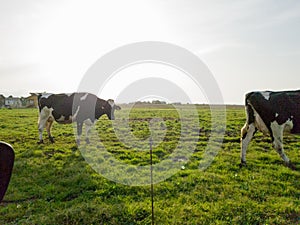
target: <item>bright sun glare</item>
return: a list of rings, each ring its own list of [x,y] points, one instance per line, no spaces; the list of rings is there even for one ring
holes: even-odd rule
[[[41,28],[37,37],[37,45],[39,61],[42,71],[46,71],[47,75],[55,78],[54,82],[61,81],[61,83],[55,85],[60,89],[71,91],[75,91],[82,77],[89,67],[99,58],[106,53],[122,45],[143,40],[153,40],[158,39],[162,40],[168,36],[168,31],[167,26],[163,24],[164,19],[160,17],[160,13],[155,10],[156,17],[153,17],[154,9],[149,3],[141,2],[137,1],[131,1],[129,6],[125,1],[118,1],[118,5],[111,1],[93,1],[83,2],[73,1],[71,5],[69,2],[60,5],[60,7],[53,9],[52,14],[46,21],[47,25]]]

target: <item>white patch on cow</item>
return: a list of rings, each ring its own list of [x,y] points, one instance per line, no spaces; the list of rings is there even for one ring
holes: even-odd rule
[[[83,101],[87,98],[88,94],[87,92],[86,94],[79,99],[82,101]]]
[[[109,103],[112,108],[113,108],[115,104],[114,101],[115,100],[109,99],[107,102]]]
[[[65,116],[62,115],[58,120],[57,118],[57,122],[61,122],[65,121]]]
[[[87,119],[84,121],[85,125],[89,126],[93,126],[95,124],[90,120],[92,119]]]
[[[290,132],[293,128],[294,125],[292,120],[290,119],[289,118],[286,122],[280,125],[279,125],[277,121],[275,121],[271,122],[271,127],[273,134],[273,135],[278,136],[280,136],[282,132],[283,135],[283,132]]]
[[[43,107],[45,108],[42,108],[39,114],[38,124],[39,136],[40,141],[42,141],[42,135],[43,131],[46,126],[47,122],[50,120],[54,120],[52,113],[53,109],[54,108]]]
[[[259,114],[256,111],[252,106],[254,112],[255,122],[255,127],[263,133],[265,134],[269,134],[269,130]]]
[[[290,119],[288,119],[284,124],[284,131],[286,132],[290,132],[293,128],[294,125],[292,120]]]
[[[284,124],[280,125],[279,125],[277,121],[273,121],[270,126],[272,130],[273,136],[277,138],[282,139],[284,127]]]
[[[274,142],[273,140],[273,145],[276,150],[282,159],[287,163],[289,163],[290,160],[289,159],[284,152],[283,145],[283,133],[285,129],[294,127],[293,126],[293,124],[291,120],[287,120],[284,124],[280,125],[275,121],[271,123],[271,129],[273,134]]]
[[[46,98],[46,99],[50,96],[54,94],[50,93],[43,93],[41,97],[42,98]]]
[[[275,117],[276,119],[279,115],[277,112],[275,115]]]
[[[39,119],[41,119],[47,121],[50,116],[52,116],[52,114],[53,108],[49,108],[45,106],[45,107],[41,109],[41,111],[39,115]]]
[[[80,109],[80,106],[78,106],[76,111],[72,117],[72,121],[74,122],[75,121],[77,116]]]
[[[261,93],[266,100],[269,100],[270,98],[270,93],[272,92],[268,91],[264,91],[266,92],[261,92]]]

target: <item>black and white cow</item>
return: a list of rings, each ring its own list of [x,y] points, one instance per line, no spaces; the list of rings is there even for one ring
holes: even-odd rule
[[[283,143],[283,133],[286,131],[295,134],[300,133],[300,90],[295,91],[286,91],[274,92],[270,91],[260,92],[253,92],[246,94],[245,103],[247,118],[246,124],[244,126],[241,130],[241,165],[246,165],[246,151],[249,143],[257,130],[270,135],[272,139],[273,146],[286,164],[288,166],[295,169],[294,165],[292,164],[290,160],[284,152]]]
[[[89,93],[73,93],[71,94],[41,94],[38,96],[39,118],[38,124],[39,138],[39,143],[43,143],[43,139],[42,134],[45,127],[47,131],[49,139],[53,144],[54,140],[51,134],[51,127],[53,122],[55,121],[61,124],[69,124],[73,122],[77,122],[77,144],[80,144],[80,137],[82,133],[82,128],[84,123],[86,126],[86,142],[89,143],[89,137],[88,139],[89,132],[92,126],[102,115],[106,114],[110,120],[114,120],[114,111],[122,108],[116,105],[112,99],[106,101],[101,99],[94,95]]]

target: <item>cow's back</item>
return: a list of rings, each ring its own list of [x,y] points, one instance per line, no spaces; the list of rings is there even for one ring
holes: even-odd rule
[[[271,122],[275,121],[279,124],[285,124],[289,119],[293,121],[293,128],[290,133],[300,133],[300,91],[298,90],[296,91],[282,91],[274,92],[270,91],[260,92],[251,92],[246,95],[245,101],[246,106],[248,105],[258,113],[264,122],[269,128]]]
[[[61,117],[62,119],[62,115],[67,121],[72,115],[72,109],[74,94],[69,95],[67,94],[52,94],[50,95],[43,95],[39,96],[38,100],[39,104],[39,109],[40,111],[44,109],[51,109],[52,111],[52,115],[58,123]]]

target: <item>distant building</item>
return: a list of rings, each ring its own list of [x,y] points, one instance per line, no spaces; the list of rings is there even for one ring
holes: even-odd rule
[[[6,98],[5,99],[5,107],[10,108],[21,108],[22,106],[22,104],[21,99],[17,97],[10,96]]]
[[[30,93],[31,96],[30,96],[26,98],[27,106],[25,107],[38,107],[38,94],[34,93]]]
[[[0,94],[0,108],[30,108],[37,107],[38,105],[38,94],[34,93],[30,93],[30,96],[28,97],[14,97],[11,95],[8,97],[3,96],[5,95]]]

